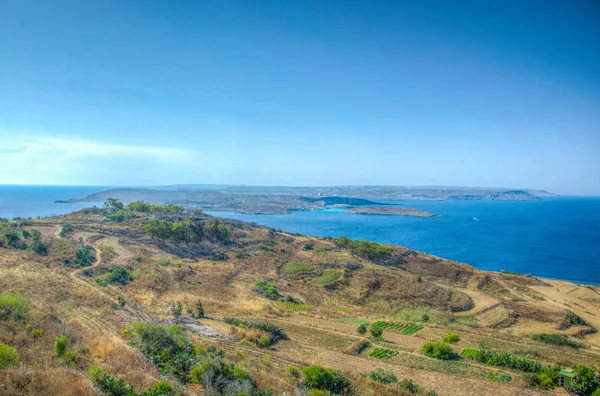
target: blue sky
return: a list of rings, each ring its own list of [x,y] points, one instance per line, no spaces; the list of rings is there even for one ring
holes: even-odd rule
[[[495,186],[546,189],[565,194],[600,194],[600,7],[596,1],[335,1],[306,0],[296,1],[157,1],[3,0],[0,4],[0,184],[31,184],[147,185],[189,183],[312,185],[367,184]]]

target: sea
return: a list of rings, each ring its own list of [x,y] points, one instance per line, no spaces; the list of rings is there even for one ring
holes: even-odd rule
[[[518,272],[545,278],[600,285],[600,197],[553,197],[538,201],[445,201],[377,200],[435,213],[437,217],[427,218],[386,215],[365,215],[351,214],[345,209],[333,209],[293,212],[287,215],[254,215],[223,211],[210,211],[212,215],[241,220],[288,231],[314,236],[347,236],[351,238],[398,245],[469,264],[483,270]],[[85,186],[0,186],[0,218],[36,218],[68,213],[87,207],[102,206],[101,202],[63,204],[54,201],[82,197],[111,187]]]

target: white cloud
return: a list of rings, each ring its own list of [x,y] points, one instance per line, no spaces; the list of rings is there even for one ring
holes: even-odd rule
[[[151,146],[146,146],[130,145],[107,143],[91,140],[64,138],[34,138],[28,137],[19,146],[11,146],[15,148],[20,147],[20,153],[42,155],[47,154],[62,157],[108,158],[119,157],[127,158],[138,157],[143,157],[163,162],[178,163],[185,163],[190,161],[193,157],[192,152],[186,149]],[[2,155],[2,150],[0,147],[0,155]],[[10,150],[10,145],[6,147]]]
[[[135,184],[144,179],[150,179],[167,174],[179,174],[192,167],[193,163],[200,158],[198,154],[188,149],[154,146],[146,146],[110,143],[87,139],[58,137],[7,137],[0,133],[0,183],[17,184]]]

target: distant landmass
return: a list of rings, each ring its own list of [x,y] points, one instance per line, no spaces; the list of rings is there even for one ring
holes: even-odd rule
[[[382,208],[398,206],[379,202],[371,199],[441,200],[491,200],[514,201],[535,201],[554,194],[540,190],[521,190],[496,188],[439,187],[367,186],[298,187],[189,185],[187,186],[166,186],[146,188],[125,188],[111,189],[91,194],[82,198],[74,198],[56,201],[60,203],[87,202],[103,202],[108,198],[117,198],[125,202],[141,200],[156,204],[175,203],[190,208],[200,208],[205,210],[232,211],[249,214],[285,214],[295,211],[324,209],[330,207],[338,207],[347,208],[377,206],[379,209],[370,209],[368,214],[396,214],[414,216],[424,216],[418,210],[406,208],[391,210]],[[365,210],[361,211],[355,210],[351,212],[367,214]]]
[[[402,207],[388,206],[366,206],[368,207],[353,208],[349,210],[349,213],[355,214],[376,215],[396,215],[403,216],[426,217],[435,217],[436,215],[432,213],[422,210]]]

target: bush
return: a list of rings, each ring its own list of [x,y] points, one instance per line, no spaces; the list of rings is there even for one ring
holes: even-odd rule
[[[196,318],[200,319],[205,317],[205,313],[204,309],[200,300],[197,300],[195,304],[196,314]]]
[[[364,324],[360,324],[357,328],[356,332],[362,335],[366,334],[367,330],[367,326]]]
[[[307,388],[312,389],[325,390],[335,394],[344,394],[349,393],[351,388],[350,381],[339,372],[339,371],[316,365],[311,365],[301,370],[304,376],[304,383]]]
[[[108,275],[101,279],[97,279],[97,283],[103,286],[107,286],[108,284],[115,285],[126,285],[132,281],[133,279],[129,271],[122,267],[118,266],[112,266],[109,271]]]
[[[69,338],[65,335],[60,335],[62,336],[58,336],[55,340],[54,347],[54,351],[56,356],[62,358],[65,356],[69,343]]]
[[[0,370],[12,368],[17,366],[19,362],[19,357],[18,353],[15,348],[8,345],[0,342]]]
[[[336,246],[351,250],[352,253],[360,257],[372,260],[384,260],[390,258],[394,250],[394,248],[381,245],[373,242],[358,240],[351,240],[345,236],[341,236],[335,240]]]
[[[590,395],[599,388],[600,384],[594,370],[584,365],[576,365],[573,369],[574,376],[566,388],[567,392],[577,395]]]
[[[177,326],[168,328],[157,324],[151,324],[135,323],[133,326],[134,344],[145,356],[165,374],[171,374],[181,381],[185,383],[189,381],[188,377],[191,369],[195,362],[195,355],[193,346],[181,335]]]
[[[9,292],[0,294],[0,319],[11,319],[15,321],[22,320],[25,316],[28,310],[26,301],[24,297],[19,294],[11,293]]]
[[[567,311],[565,315],[565,322],[569,325],[579,326],[583,326],[587,325],[587,322],[572,311]]]
[[[456,333],[449,332],[447,333],[446,333],[443,339],[444,342],[449,343],[456,343],[460,341],[460,335]]]
[[[499,352],[495,352],[486,350],[480,350],[468,348],[464,348],[461,352],[462,357],[463,356],[469,357],[474,360],[486,364],[494,366],[502,366],[526,372],[535,373],[539,372],[543,367],[539,362],[513,355],[511,353],[503,351]]]
[[[61,228],[60,233],[59,231],[59,236],[63,238],[67,237],[67,236],[73,232],[73,230],[72,226],[68,224],[64,224]]]
[[[561,334],[552,334],[540,333],[538,334],[534,334],[532,337],[533,340],[538,341],[544,343],[570,347],[573,348],[580,348],[584,346],[580,343],[570,340],[567,335]]]
[[[394,373],[390,370],[380,368],[376,368],[367,375],[367,377],[376,382],[386,384],[390,384],[397,383],[398,380]]]
[[[214,220],[206,223],[203,227],[204,234],[210,239],[215,241],[222,242],[228,240],[229,237],[232,231],[230,226],[220,224],[219,219]]]
[[[400,388],[405,391],[412,393],[416,393],[418,389],[417,385],[409,378],[402,380],[399,384]]]
[[[86,267],[91,265],[97,260],[93,252],[93,248],[89,245],[85,245],[75,250],[76,257],[74,263],[76,267]]]
[[[268,282],[259,280],[255,282],[255,287],[256,291],[262,294],[267,298],[272,300],[276,300],[280,298],[281,296],[278,291],[276,286],[275,285]]]
[[[299,378],[300,374],[300,370],[294,366],[289,366],[287,370],[288,370],[288,374],[291,375],[289,376],[296,379]]]
[[[261,348],[265,348],[271,345],[271,339],[267,336],[263,336],[259,338],[258,343]]]
[[[448,344],[441,342],[427,342],[422,345],[421,352],[426,356],[438,359],[445,360],[450,360],[455,358],[455,355],[452,349]]]
[[[248,328],[252,328],[270,333],[274,338],[275,340],[280,339],[287,339],[287,335],[284,330],[278,327],[271,323],[267,322],[253,322],[237,318],[225,317],[223,320],[224,322],[233,326],[244,326]]]
[[[381,336],[382,338],[383,331],[384,330],[380,327],[371,326],[370,330],[371,334],[374,338],[379,339]]]
[[[167,396],[176,395],[175,391],[170,383],[163,380],[159,381],[149,388],[140,392],[135,392],[132,386],[123,379],[115,379],[110,376],[103,370],[97,366],[93,366],[90,370],[90,375],[95,388],[97,388],[101,393],[112,396]]]
[[[252,394],[253,386],[251,377],[244,367],[240,365],[236,366],[225,363],[220,357],[213,355],[208,355],[195,366],[191,369],[190,380],[194,383],[203,385],[207,394]]]

